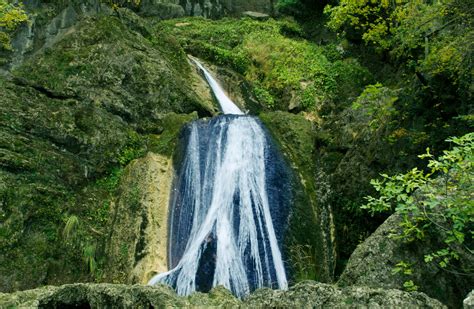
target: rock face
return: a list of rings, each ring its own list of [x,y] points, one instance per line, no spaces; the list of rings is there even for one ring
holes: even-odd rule
[[[241,13],[245,11],[254,11],[269,14],[274,14],[274,5],[273,0],[254,0],[250,1],[242,0],[179,0],[179,4],[185,9],[186,15],[193,16],[200,16],[214,18],[222,17],[227,15],[240,16]]]
[[[100,308],[140,308],[189,307],[214,307],[271,308],[352,308],[356,307],[373,308],[446,308],[441,303],[428,297],[422,293],[415,292],[409,293],[397,290],[391,290],[373,289],[365,287],[340,288],[330,285],[308,281],[299,284],[286,291],[275,291],[268,289],[258,290],[243,302],[235,298],[228,291],[221,287],[214,288],[209,294],[196,293],[188,297],[179,297],[169,288],[165,286],[157,286],[153,287],[137,285],[132,286],[107,284],[74,284],[57,287],[49,286],[37,289],[9,294],[0,294],[0,307],[56,308],[73,307]]]
[[[424,262],[424,255],[432,252],[431,248],[439,241],[436,235],[427,235],[425,239],[417,244],[403,242],[391,236],[397,233],[401,219],[398,215],[392,215],[365,241],[357,247],[349,260],[346,268],[338,282],[340,286],[363,285],[388,289],[402,289],[405,281],[412,280],[419,288],[423,292],[435,298],[452,307],[460,307],[462,299],[470,290],[474,284],[472,277],[453,274],[430,264]],[[401,261],[403,261],[412,265],[413,274],[409,276],[393,272],[394,266]]]
[[[244,305],[249,307],[284,308],[355,308],[359,307],[364,308],[446,308],[443,304],[436,300],[429,297],[423,293],[415,292],[410,293],[392,289],[375,289],[363,286],[355,286],[344,288],[339,288],[335,286],[311,281],[307,281],[296,284],[287,291],[277,291],[268,289],[264,289],[257,291],[244,301]]]
[[[185,16],[185,12],[184,8],[177,3],[177,1],[171,1],[149,0],[142,0],[140,4],[138,12],[141,16],[148,17],[156,17],[160,19],[166,19],[177,18]]]
[[[129,164],[124,172],[119,190],[117,201],[111,211],[112,218],[107,253],[108,258],[107,269],[107,281],[113,282],[136,283],[146,284],[154,274],[168,270],[167,263],[168,215],[169,194],[173,177],[173,170],[170,158],[160,155],[149,153],[146,157],[138,159]]]
[[[188,64],[186,56],[179,46],[156,33],[132,12],[124,11],[121,19],[113,16],[96,16],[83,19],[77,23],[50,47],[41,50],[0,79],[0,218],[0,291],[7,291],[31,288],[39,285],[92,280],[88,268],[100,265],[108,233],[108,213],[113,204],[122,169],[131,161],[150,151],[171,159],[176,138],[182,124],[203,115],[212,115],[215,109],[211,101],[202,99],[203,94],[197,94],[189,80],[195,78]],[[77,218],[73,241],[65,239],[63,232],[67,218]],[[141,282],[143,273],[130,272],[130,276]],[[84,265],[84,251],[88,252],[89,266]],[[152,259],[157,259],[156,255],[147,254]],[[158,169],[157,165],[150,164],[151,168]]]
[[[335,233],[331,205],[326,201],[330,191],[328,184],[327,177],[316,164],[318,158],[315,155],[315,129],[311,123],[301,115],[296,115],[285,112],[271,112],[269,113],[261,113],[260,117],[279,144],[282,151],[294,171],[295,177],[292,183],[294,199],[289,222],[289,229],[285,243],[285,250],[289,260],[294,280],[313,279],[323,282],[333,282],[336,256],[335,249]]]
[[[246,11],[242,13],[243,18],[244,17],[248,17],[256,20],[260,20],[263,21],[268,19],[271,17],[267,14],[256,12],[250,11]]]

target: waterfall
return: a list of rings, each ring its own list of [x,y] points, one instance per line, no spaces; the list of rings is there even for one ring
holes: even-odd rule
[[[169,244],[168,250],[170,271],[157,275],[150,280],[149,284],[164,283],[173,286],[179,295],[188,295],[197,290],[206,292],[215,286],[222,285],[232,291],[236,296],[241,297],[258,288],[265,287],[286,289],[288,284],[281,252],[279,247],[286,223],[289,202],[288,171],[281,156],[269,139],[261,123],[255,117],[245,116],[235,104],[229,99],[216,81],[199,62],[193,60],[202,71],[220,104],[225,115],[219,116],[207,121],[199,120],[188,125],[182,134],[182,138],[186,144],[181,165],[178,170],[171,201]]]

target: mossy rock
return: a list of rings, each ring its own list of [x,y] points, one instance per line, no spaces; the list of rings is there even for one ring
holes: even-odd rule
[[[261,113],[260,117],[280,146],[283,153],[294,171],[294,177],[292,183],[294,199],[285,244],[285,255],[289,260],[290,271],[293,275],[293,281],[299,281],[305,279],[313,279],[324,282],[331,282],[333,278],[335,261],[334,235],[331,208],[326,199],[328,181],[326,175],[320,171],[316,165],[315,150],[315,124],[300,115],[296,115],[286,112],[273,112],[269,113]]]
[[[381,308],[389,307],[406,308],[447,308],[439,302],[428,297],[424,294],[415,292],[410,293],[397,290],[374,289],[361,286],[342,289],[331,285],[309,281],[298,284],[286,291],[266,289],[259,290],[252,294],[246,300],[238,300],[228,291],[221,287],[217,287],[207,294],[203,293],[196,293],[186,297],[180,297],[168,287],[161,285],[155,286],[99,284],[73,284],[56,287],[48,286],[42,288],[10,294],[0,294],[0,306],[4,307],[53,308],[74,307],[107,308],[154,308],[183,307],[190,308],[199,307],[228,308],[323,308],[327,307],[334,308]]]
[[[5,77],[0,77],[0,179],[1,225],[0,290],[5,291],[30,288],[49,283],[54,284],[77,281],[102,280],[105,239],[107,235],[108,217],[124,167],[132,160],[153,150],[171,159],[177,134],[184,123],[201,115],[214,114],[214,105],[200,99],[186,82],[190,72],[186,56],[178,45],[150,30],[145,21],[126,10],[121,19],[111,16],[97,16],[81,20],[54,45],[41,51]],[[79,219],[72,238],[66,239],[62,232],[70,217]]]

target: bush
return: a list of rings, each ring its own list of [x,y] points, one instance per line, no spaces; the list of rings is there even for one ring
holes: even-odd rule
[[[0,0],[0,49],[10,50],[12,49],[11,42],[11,36],[14,32],[20,25],[28,20],[28,16],[24,10],[21,1],[17,4],[13,4],[5,0]]]

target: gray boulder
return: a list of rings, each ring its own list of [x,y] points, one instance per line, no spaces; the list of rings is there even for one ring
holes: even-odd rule
[[[246,11],[242,13],[243,18],[244,17],[248,17],[257,20],[261,20],[263,21],[269,19],[270,16],[267,14],[258,12],[250,11]]]
[[[464,300],[463,303],[463,308],[466,309],[474,309],[474,290],[472,290],[467,296]]]
[[[338,282],[338,286],[362,285],[387,289],[404,289],[404,283],[411,280],[418,286],[419,290],[435,298],[452,307],[462,307],[461,301],[470,290],[474,284],[472,277],[453,273],[442,269],[434,263],[425,263],[424,256],[432,252],[443,245],[440,241],[440,234],[428,234],[422,242],[407,243],[393,236],[398,233],[400,228],[401,216],[394,214],[387,219],[368,239],[358,246],[351,256],[345,269]],[[412,274],[407,275],[402,272],[394,273],[394,268],[401,260],[411,265]],[[460,267],[465,268],[467,263],[472,265],[472,257],[466,256],[462,259],[465,263]]]
[[[164,20],[169,19],[182,17],[185,15],[185,11],[183,7],[178,4],[170,2],[170,3],[157,0],[146,0],[140,2],[139,13],[141,16],[148,17],[157,17]]]

